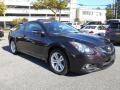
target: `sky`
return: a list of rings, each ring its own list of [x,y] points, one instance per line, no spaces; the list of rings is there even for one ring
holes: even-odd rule
[[[114,2],[114,0],[77,0],[77,3],[87,5],[105,5],[110,4]],[[87,6],[90,8],[97,8],[95,7],[105,8],[105,6]]]

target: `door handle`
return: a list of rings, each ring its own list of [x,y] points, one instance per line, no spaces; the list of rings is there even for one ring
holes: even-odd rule
[[[24,38],[29,42],[34,43],[35,43],[33,40],[27,37]]]

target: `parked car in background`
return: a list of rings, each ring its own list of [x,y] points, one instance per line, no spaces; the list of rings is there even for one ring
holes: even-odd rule
[[[113,22],[115,23],[110,23],[109,27],[107,28],[106,35],[107,38],[114,42],[120,43],[120,22]]]
[[[84,28],[80,29],[80,32],[85,33],[87,33],[101,36],[105,36],[106,28],[102,25],[86,25]]]
[[[109,25],[113,23],[117,23],[120,22],[120,19],[110,19],[106,21],[106,25]]]
[[[106,39],[98,36],[92,35],[83,34],[81,33],[76,29],[66,24],[56,21],[50,21],[44,20],[46,21],[40,20],[35,20],[37,21],[32,21],[25,23],[21,25],[14,31],[10,31],[9,36],[9,42],[11,51],[13,54],[17,54],[17,52],[22,52],[29,55],[39,58],[44,61],[49,63],[52,71],[58,74],[63,75],[67,74],[69,71],[76,72],[84,72],[89,73],[95,71],[101,70],[106,68],[113,64],[115,59],[115,51],[114,47],[112,43]]]
[[[102,22],[100,21],[88,21],[88,22],[80,26],[82,27],[80,29],[84,28],[86,25],[102,25]]]
[[[4,36],[4,32],[2,27],[0,27],[0,37],[3,37]]]
[[[75,28],[79,30],[81,27],[81,25],[80,24],[76,22],[72,23],[70,22],[65,23],[67,24],[74,27]]]

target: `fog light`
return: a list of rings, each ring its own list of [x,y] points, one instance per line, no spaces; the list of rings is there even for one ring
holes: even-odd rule
[[[95,71],[100,69],[96,66],[98,65],[92,64],[86,64],[81,68],[84,70],[88,72],[90,72]]]

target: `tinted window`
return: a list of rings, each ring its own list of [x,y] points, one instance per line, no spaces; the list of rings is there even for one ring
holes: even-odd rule
[[[112,23],[110,26],[110,28],[116,29],[120,29],[120,23]]]
[[[103,24],[101,22],[89,22],[88,25],[96,25]]]
[[[105,30],[107,29],[103,26],[99,26],[98,29],[99,30]]]
[[[118,20],[110,20],[106,21],[106,24],[109,25],[113,23],[118,23],[120,21]]]
[[[34,30],[42,30],[42,28],[40,24],[36,22],[31,22],[27,24],[26,29],[27,32],[32,32]]]
[[[24,26],[25,25],[21,24],[17,26],[16,26],[13,28],[11,29],[17,30],[21,30],[19,31],[24,30]]]
[[[86,26],[85,29],[95,29],[97,27],[95,26]]]
[[[49,33],[80,33],[78,30],[69,25],[59,22],[50,22],[52,23],[47,23],[45,24]]]
[[[67,23],[65,24],[72,25],[72,23],[71,23]]]

